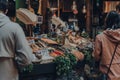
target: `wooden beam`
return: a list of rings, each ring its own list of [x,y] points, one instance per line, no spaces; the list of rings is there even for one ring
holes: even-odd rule
[[[91,7],[90,0],[86,0],[86,6],[87,4],[86,10],[87,8],[86,19],[86,28],[87,32],[90,32],[91,30]]]
[[[60,17],[60,0],[58,0],[58,17]]]

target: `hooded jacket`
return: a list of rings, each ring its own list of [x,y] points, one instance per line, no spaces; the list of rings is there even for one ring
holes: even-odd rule
[[[118,30],[107,30],[100,34],[96,36],[95,44],[94,51],[94,56],[96,60],[101,60],[101,64],[110,64],[110,62],[112,58],[112,57],[116,44],[119,44],[120,42],[120,29],[116,29]],[[111,63],[120,63],[120,45],[118,45],[114,58],[113,62]]]
[[[29,46],[23,31],[21,27],[18,24],[11,21],[10,20],[7,16],[2,13],[0,13],[0,80],[18,80],[18,73],[15,65],[14,64],[13,59],[15,55],[16,55],[21,58],[21,59],[25,61],[26,64],[30,64],[32,60],[32,51]]]
[[[120,80],[120,70],[119,72],[120,68],[120,44],[119,46],[120,40],[120,29],[115,29],[117,30],[106,30],[102,33],[96,36],[95,44],[93,54],[96,60],[99,61],[100,61],[100,71],[104,73],[107,73],[108,68],[114,52],[115,46],[118,44],[115,55],[113,59],[112,64],[110,68],[110,70],[108,74],[109,78],[108,80]]]

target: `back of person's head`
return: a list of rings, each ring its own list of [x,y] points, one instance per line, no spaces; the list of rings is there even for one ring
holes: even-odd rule
[[[5,13],[8,8],[8,0],[0,0],[0,12],[4,12]]]
[[[106,28],[115,29],[120,28],[119,24],[120,22],[120,15],[115,11],[110,11],[107,15],[105,20],[105,24]]]
[[[116,11],[120,13],[120,2],[117,6],[116,4]]]

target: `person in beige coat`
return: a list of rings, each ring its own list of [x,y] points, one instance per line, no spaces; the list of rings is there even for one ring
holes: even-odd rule
[[[114,11],[112,11],[108,13],[105,21],[106,27],[107,28],[104,32],[103,30],[103,33],[97,35],[95,40],[95,44],[93,53],[94,57],[97,60],[95,61],[100,61],[100,71],[104,73],[107,73],[108,68],[111,60],[112,58],[113,53],[115,48],[115,45],[120,43],[120,30],[118,25],[120,21],[120,17],[118,13]],[[110,70],[108,74],[108,80],[120,80],[120,45],[118,45],[112,64],[110,68]]]
[[[19,74],[18,76],[18,71],[15,64],[14,63],[13,58],[14,60],[14,56],[15,54],[23,60],[24,60],[25,64],[28,65],[31,63],[32,57],[32,51],[29,46],[24,34],[23,30],[22,29],[18,24],[11,21],[5,14],[7,11],[7,0],[0,0],[0,80],[18,80]]]

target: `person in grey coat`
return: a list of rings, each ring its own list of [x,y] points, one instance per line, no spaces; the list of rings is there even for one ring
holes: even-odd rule
[[[25,65],[27,65],[31,64],[32,60],[32,51],[30,47],[29,46],[24,33],[20,25],[11,21],[5,14],[7,13],[7,0],[0,0],[0,80],[18,80],[19,74],[18,76],[18,71],[15,64],[14,65],[14,60],[13,60],[15,55],[19,55],[17,56],[20,57],[25,63]]]

